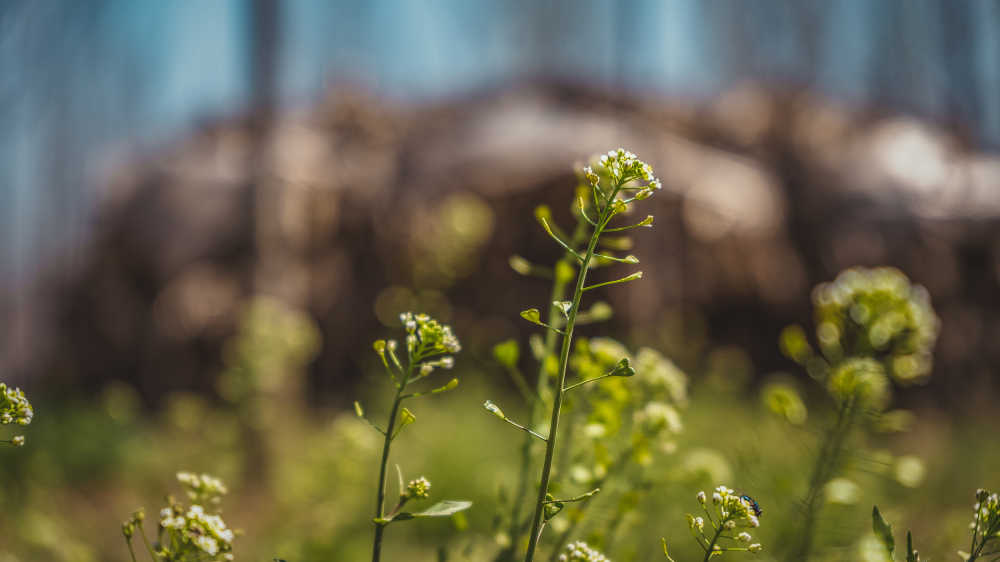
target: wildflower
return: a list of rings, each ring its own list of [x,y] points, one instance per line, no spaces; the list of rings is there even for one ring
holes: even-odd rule
[[[587,543],[580,541],[568,544],[565,548],[564,552],[557,558],[561,562],[611,562],[608,558],[598,551],[592,548]]]
[[[762,546],[758,543],[753,543],[755,544],[751,544],[748,548],[748,551],[752,553],[758,553],[762,550]]]
[[[888,403],[890,390],[889,382],[882,364],[872,358],[851,358],[841,363],[831,374],[828,381],[828,388],[833,396],[841,402],[856,400],[862,405],[877,410],[883,410]]]
[[[638,159],[635,154],[622,148],[610,151],[599,157],[597,164],[605,170],[614,182],[624,185],[629,182],[635,181],[644,182],[644,185],[634,188],[646,191],[659,190],[663,184],[655,177],[652,166]],[[598,186],[599,177],[589,165],[583,170],[588,182],[594,186]]]
[[[421,476],[420,478],[413,480],[408,483],[403,496],[408,499],[425,499],[429,497],[429,492],[431,484],[426,478]]]
[[[708,530],[704,529],[705,519],[687,514],[689,526],[697,542],[706,553],[706,558],[729,551],[743,551],[758,552],[762,546],[758,544],[751,544],[746,547],[729,546],[733,544],[725,541],[747,544],[753,539],[750,533],[742,530],[737,533],[735,529],[755,528],[759,526],[759,508],[750,496],[738,495],[731,489],[725,486],[718,486],[713,493],[713,505],[711,509],[706,506],[706,492],[699,492],[695,497],[709,516],[707,520],[712,528]]]
[[[0,382],[0,424],[9,425],[7,424],[26,425],[30,424],[33,418],[33,408],[25,396],[22,390],[18,388],[10,388],[4,383]]]
[[[16,447],[22,447],[25,443],[25,437],[22,435],[16,435],[18,436],[14,436],[11,440],[11,444]]]
[[[932,352],[939,330],[939,321],[933,310],[927,290],[918,285],[913,285],[903,273],[893,268],[883,267],[874,269],[852,268],[840,273],[834,281],[818,286],[813,295],[817,316],[817,335],[824,353],[835,357],[868,354],[873,350],[883,356],[887,374],[899,384],[910,384],[922,381],[930,373]]]

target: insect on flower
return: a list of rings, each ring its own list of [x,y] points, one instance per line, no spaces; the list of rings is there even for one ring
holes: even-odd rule
[[[740,496],[740,499],[745,500],[749,505],[750,509],[756,517],[760,517],[763,512],[758,503],[754,498],[748,495],[744,494]]]

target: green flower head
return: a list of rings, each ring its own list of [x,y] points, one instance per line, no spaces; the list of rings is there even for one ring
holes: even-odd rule
[[[922,286],[912,284],[903,273],[893,268],[884,267],[875,269],[852,268],[843,272],[832,282],[819,285],[814,291],[813,296],[816,312],[816,334],[823,353],[834,360],[844,357],[861,356],[874,356],[885,363],[887,374],[900,384],[910,384],[921,381],[929,374],[931,367],[931,354],[938,335],[939,321],[931,305],[929,294]]]

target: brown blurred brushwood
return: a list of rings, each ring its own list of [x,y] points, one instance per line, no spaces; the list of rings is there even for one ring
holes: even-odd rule
[[[274,213],[255,243],[241,198],[253,182],[253,117],[211,123],[153,154],[138,157],[111,178],[86,266],[54,291],[56,319],[31,370],[89,389],[108,379],[131,379],[149,399],[175,388],[209,390],[220,367],[221,342],[231,334],[251,269],[269,279],[266,290],[309,310],[322,328],[323,349],[312,367],[310,382],[316,399],[345,404],[366,362],[371,340],[383,333],[372,304],[385,287],[424,284],[447,295],[452,323],[471,351],[485,351],[493,342],[531,330],[516,318],[522,307],[544,305],[546,282],[516,276],[506,264],[512,252],[548,264],[558,255],[531,218],[534,205],[547,203],[566,225],[575,164],[597,152],[623,145],[651,162],[665,183],[666,196],[651,199],[656,226],[635,236],[645,280],[605,295],[617,308],[615,320],[587,332],[613,334],[662,347],[688,369],[699,370],[709,347],[724,344],[745,346],[759,373],[792,366],[777,353],[776,338],[784,324],[809,319],[809,288],[851,265],[893,264],[930,289],[945,326],[937,354],[937,383],[947,396],[954,381],[983,383],[1000,359],[998,293],[1000,188],[986,194],[981,183],[1000,182],[997,158],[974,153],[950,137],[916,122],[848,111],[804,95],[742,87],[702,107],[556,85],[512,88],[424,106],[402,106],[353,90],[336,90],[315,106],[280,115],[270,131],[265,178],[274,200],[258,212]],[[470,192],[492,207],[497,226],[471,266],[442,279],[415,276],[415,264],[427,256],[411,251],[411,240],[445,198],[457,192]],[[893,158],[891,140],[909,134],[919,149],[948,163],[953,188],[939,197],[951,203],[938,205],[926,185],[918,197],[907,195],[908,170],[882,166]],[[961,387],[952,396],[968,396]]]

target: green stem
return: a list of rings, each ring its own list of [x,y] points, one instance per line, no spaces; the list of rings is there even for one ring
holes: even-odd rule
[[[152,560],[156,560],[157,558],[145,534],[143,526],[141,520],[137,524],[137,528],[142,538],[144,544]]]
[[[708,562],[712,556],[714,547],[716,544],[724,529],[724,521],[720,521],[719,525],[714,536],[712,540],[709,544],[706,550],[705,556],[702,562]]]
[[[521,510],[528,494],[534,437],[526,433],[521,450],[521,464],[517,491],[513,500],[509,531],[510,545],[501,551],[496,558],[496,562],[511,562],[514,558],[514,554],[521,543],[521,538],[528,522],[521,522]],[[540,360],[537,374],[535,399],[531,401],[531,425],[534,426],[539,422],[542,415],[542,399],[548,386],[548,377],[546,359],[555,353],[557,334],[551,330],[546,330],[544,342],[544,353]],[[561,313],[554,303],[564,300],[567,283],[558,274],[561,264],[572,265],[576,259],[567,253],[557,261],[553,270],[553,282],[549,302],[547,323],[558,328]],[[585,234],[585,223],[578,220],[572,238],[574,245]]]
[[[386,428],[381,459],[374,522],[375,527],[374,534],[372,557],[372,562],[379,562],[381,555],[381,545],[386,523],[380,521],[384,516],[384,504],[386,481],[386,475],[393,431],[403,397],[403,392],[412,374],[414,362],[411,357],[409,366],[402,380],[398,386]]]
[[[558,379],[555,391],[545,456],[542,471],[538,497],[536,502],[529,539],[529,543],[524,562],[532,562],[540,535],[544,504],[548,490],[550,475],[558,434],[558,429],[569,356],[576,319],[582,296],[588,268],[603,228],[611,217],[609,204],[592,234],[586,253],[581,262],[570,310],[567,316],[567,321],[561,349],[558,371]],[[613,201],[614,196],[617,192],[617,186],[609,200]]]
[[[808,560],[811,553],[814,532],[820,506],[819,499],[825,486],[833,477],[839,467],[844,445],[853,426],[854,416],[856,412],[855,399],[850,398],[838,410],[838,416],[835,424],[828,434],[813,470],[809,491],[806,497],[804,522],[798,546],[787,559],[791,562]]]
[[[127,545],[131,558],[132,562],[137,562],[137,560],[132,543],[130,538],[127,538],[126,541]]]

